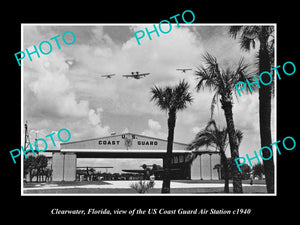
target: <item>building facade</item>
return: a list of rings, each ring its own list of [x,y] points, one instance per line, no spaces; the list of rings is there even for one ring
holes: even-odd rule
[[[60,151],[52,151],[52,181],[76,181],[76,176],[77,160],[80,158],[158,158],[164,160],[166,154],[167,144],[166,140],[130,133],[121,134],[98,138],[72,142],[62,143],[60,145]],[[220,164],[220,157],[218,152],[208,151],[199,151],[187,150],[188,145],[183,143],[173,142],[172,166],[171,164],[172,175],[171,179],[181,180],[190,179],[199,179],[206,180],[219,179],[218,172],[216,165]],[[191,154],[195,154],[198,156],[193,160],[191,160]]]

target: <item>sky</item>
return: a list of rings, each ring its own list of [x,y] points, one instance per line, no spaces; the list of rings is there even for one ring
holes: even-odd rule
[[[189,144],[194,138],[196,133],[205,127],[210,118],[210,109],[213,93],[206,89],[197,92],[195,88],[197,83],[194,70],[203,63],[202,55],[207,52],[215,56],[222,68],[235,68],[240,58],[244,56],[245,62],[249,64],[251,72],[256,72],[256,49],[246,53],[240,49],[239,40],[232,39],[228,34],[228,26],[222,26],[194,24],[187,25],[181,24],[180,28],[173,24],[171,32],[164,34],[160,33],[160,38],[154,32],[150,41],[147,36],[140,40],[141,46],[137,42],[133,33],[139,30],[153,29],[153,24],[128,24],[124,25],[100,24],[95,25],[23,24],[23,50],[33,51],[33,45],[39,46],[42,41],[49,41],[52,45],[52,52],[47,55],[40,54],[40,58],[35,54],[31,55],[32,62],[26,56],[22,63],[23,93],[23,122],[28,121],[31,142],[37,137],[42,138],[51,133],[66,127],[72,134],[71,141],[76,141],[107,136],[114,132],[118,134],[128,132],[166,139],[168,131],[167,124],[167,113],[162,111],[151,101],[150,89],[155,85],[162,87],[169,85],[175,86],[182,78],[189,82],[194,102],[184,110],[178,112],[175,130],[175,141]],[[243,131],[244,137],[240,147],[240,156],[254,155],[253,151],[260,149],[258,102],[258,94],[254,93],[234,99],[233,115],[236,128]],[[155,163],[161,164],[161,160],[140,159],[136,160],[96,159],[79,159],[78,166],[94,165],[103,166],[114,166],[113,172],[120,172],[120,168],[134,169],[144,163],[150,164]],[[226,126],[224,113],[219,104],[214,113],[214,118],[220,127]],[[143,79],[124,78],[120,75],[129,74],[134,71],[146,72],[151,74]],[[62,36],[67,31],[72,31],[76,38],[74,44],[68,45],[63,42]],[[107,74],[117,74],[111,80],[100,76]],[[69,32],[65,37],[66,42],[70,42],[74,39]],[[57,39],[61,48],[57,47],[55,40],[49,40],[57,35],[61,35]],[[175,70],[179,68],[193,68],[185,73]],[[42,51],[49,52],[49,47],[43,43]],[[273,115],[272,125],[274,134],[274,124],[275,116]],[[49,141],[48,148],[55,148]],[[228,147],[226,154],[230,156]],[[54,136],[57,144],[58,139]]]

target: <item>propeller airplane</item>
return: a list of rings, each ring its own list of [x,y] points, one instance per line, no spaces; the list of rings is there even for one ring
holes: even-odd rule
[[[175,69],[181,71],[184,73],[186,73],[187,70],[193,70],[191,69]]]
[[[107,75],[102,75],[100,76],[105,77],[111,79],[113,75],[114,76],[116,75],[114,74],[109,74]]]
[[[135,79],[139,79],[146,76],[150,74],[151,73],[145,73],[139,74],[139,72],[134,73],[133,71],[131,74],[132,75],[121,75],[124,77],[129,78],[130,77]]]
[[[164,170],[160,165],[152,164],[154,165],[146,165],[144,164],[140,166],[144,169],[124,169],[121,171],[128,173],[140,174],[144,176],[145,179],[149,179],[150,174],[154,174],[156,178],[162,178]],[[180,169],[173,168],[175,169],[169,169],[174,172],[180,171]]]

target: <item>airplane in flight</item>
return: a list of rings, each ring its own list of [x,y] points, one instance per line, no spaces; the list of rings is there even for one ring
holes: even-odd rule
[[[175,70],[179,70],[183,72],[184,73],[186,73],[187,70],[193,70],[191,69],[177,69]]]
[[[113,75],[114,76],[116,75],[114,74],[109,74],[107,75],[102,75],[100,76],[105,77],[111,79]]]
[[[135,79],[139,79],[146,76],[150,74],[151,73],[145,73],[139,74],[139,72],[134,73],[133,71],[131,74],[132,75],[121,75],[124,77],[129,78],[130,77]]]

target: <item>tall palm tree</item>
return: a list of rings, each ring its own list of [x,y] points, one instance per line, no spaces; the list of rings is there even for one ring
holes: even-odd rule
[[[225,180],[224,191],[225,193],[229,193],[229,171],[227,158],[225,152],[227,148],[229,142],[228,141],[228,130],[227,128],[219,129],[216,124],[215,120],[210,120],[207,124],[205,128],[196,134],[196,136],[193,142],[189,145],[188,149],[198,149],[203,146],[207,146],[215,147],[217,151],[220,151],[221,161],[224,173],[224,182]],[[236,135],[238,143],[238,145],[240,144],[243,137],[243,133],[239,130],[236,130]],[[195,159],[197,155],[197,151],[193,153],[192,159]]]
[[[231,158],[234,162],[235,159],[239,158],[238,144],[236,136],[234,123],[232,110],[233,104],[233,92],[236,96],[235,88],[235,84],[240,81],[245,82],[247,78],[251,82],[253,79],[252,75],[247,71],[249,66],[245,64],[243,58],[240,60],[236,69],[232,70],[228,68],[224,70],[220,68],[216,58],[208,53],[206,53],[203,55],[205,66],[202,65],[197,68],[195,74],[199,80],[196,87],[198,92],[201,88],[208,87],[210,90],[215,91],[215,95],[213,97],[211,108],[211,114],[213,114],[213,109],[219,98],[221,105],[224,111],[228,132],[229,137],[229,141],[231,153]],[[242,187],[241,174],[237,167],[234,167],[232,172],[233,178],[233,191],[236,193],[242,193],[243,191]]]
[[[193,99],[189,90],[189,84],[183,80],[178,83],[180,84],[173,87],[168,86],[163,88],[155,86],[151,88],[151,92],[152,96],[151,101],[154,101],[157,106],[162,110],[168,112],[168,135],[167,152],[163,162],[164,172],[162,189],[162,193],[170,193],[170,171],[172,154],[173,148],[174,132],[176,121],[176,114],[179,110],[183,110],[187,107],[187,103],[191,103]]]
[[[259,41],[260,44],[257,59],[258,57],[258,72],[259,74],[265,71],[270,71],[274,60],[274,26],[231,26],[229,30],[230,35],[235,39],[239,33],[240,35],[240,41],[241,49],[248,51],[250,51],[251,47],[255,48],[255,41]],[[259,112],[260,130],[261,146],[268,146],[272,143],[271,132],[271,111],[272,85],[261,85],[259,89]],[[274,167],[273,156],[271,159],[263,161],[264,166],[265,170],[266,184],[268,193],[274,193]],[[271,153],[268,151],[263,151],[263,158],[269,158]],[[268,77],[265,81],[263,77],[262,78],[263,82],[269,82]]]

